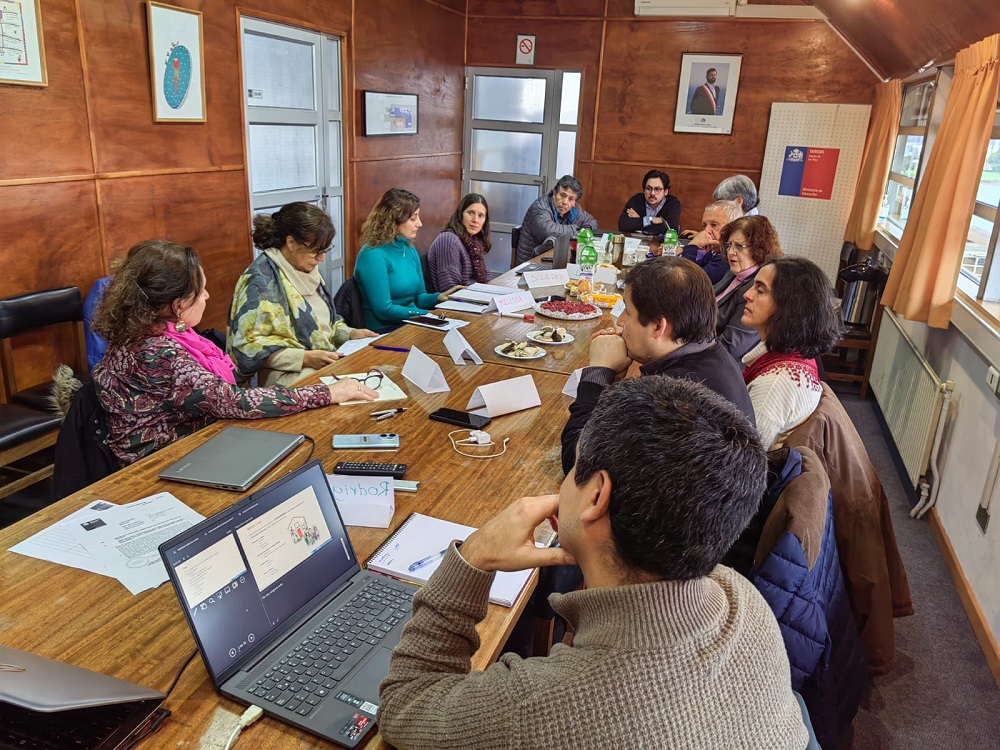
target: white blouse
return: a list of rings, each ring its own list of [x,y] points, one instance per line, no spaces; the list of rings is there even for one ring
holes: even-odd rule
[[[758,376],[747,385],[754,412],[758,432],[762,443],[766,450],[773,450],[781,447],[788,433],[805,421],[817,409],[823,387],[810,371],[794,362],[779,362]],[[743,357],[742,361],[745,368],[767,352],[766,343],[762,342]]]

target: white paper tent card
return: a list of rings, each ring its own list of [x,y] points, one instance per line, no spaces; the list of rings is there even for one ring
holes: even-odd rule
[[[412,345],[409,354],[402,369],[402,376],[426,393],[437,393],[451,391],[438,364],[430,357]]]
[[[534,407],[541,406],[540,398],[531,375],[522,376],[479,386],[473,393],[465,409],[478,411],[474,412],[492,418]]]
[[[458,330],[453,329],[445,335],[443,342],[455,364],[460,366],[464,366],[467,358],[475,364],[483,364],[483,360]]]
[[[556,286],[565,286],[569,279],[569,275],[565,268],[561,269],[548,269],[537,271],[524,271],[523,277],[530,290],[543,287]]]
[[[582,372],[582,368],[574,370],[568,378],[563,390],[562,393],[572,398],[576,399]]]
[[[610,316],[614,324],[618,324],[618,319],[625,310],[625,304],[624,299],[619,299],[610,310]]]
[[[518,312],[533,307],[534,299],[530,291],[522,291],[512,294],[493,297],[486,309],[486,313],[495,311],[501,314],[507,312]]]

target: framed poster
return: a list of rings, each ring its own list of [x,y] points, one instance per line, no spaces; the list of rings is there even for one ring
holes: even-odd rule
[[[742,59],[741,54],[722,54],[684,53],[682,57],[677,104],[675,115],[674,132],[731,135]]]
[[[202,122],[206,120],[202,17],[202,13],[148,1],[147,8],[150,64],[154,122]]]
[[[370,91],[363,91],[364,136],[401,135],[412,135],[418,133],[418,95],[414,94],[390,93]]]
[[[0,0],[0,79],[0,83],[36,86],[47,86],[47,75],[44,52],[44,44],[40,8],[40,0]]]

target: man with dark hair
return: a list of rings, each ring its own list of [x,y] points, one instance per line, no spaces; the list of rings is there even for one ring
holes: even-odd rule
[[[573,465],[578,437],[590,418],[600,393],[634,362],[639,362],[642,375],[667,375],[699,382],[730,401],[753,423],[753,410],[738,362],[716,340],[717,306],[711,284],[705,273],[690,261],[678,257],[662,256],[635,266],[625,278],[625,309],[618,321],[619,327],[600,330],[591,340],[590,365],[581,372],[576,401],[570,407],[570,415],[562,434],[562,461],[565,472]]]
[[[519,499],[459,545],[452,543],[427,586],[413,598],[413,619],[393,653],[389,673],[381,688],[380,729],[385,739],[402,750],[462,748],[618,748],[633,745],[662,749],[737,748],[744,750],[802,750],[809,738],[790,684],[790,667],[776,620],[760,594],[738,573],[718,563],[754,513],[766,482],[766,459],[753,425],[728,402],[694,382],[664,377],[630,379],[605,390],[580,440],[578,461],[561,485],[560,494]],[[471,657],[480,644],[475,625],[484,618],[494,572],[574,562],[583,570],[587,589],[551,596],[552,606],[574,625],[574,646],[555,645],[547,658],[526,659],[507,653],[483,672],[470,673]],[[540,549],[533,546],[533,528],[557,512],[562,548]]]
[[[718,73],[715,68],[709,68],[706,72],[706,82],[695,90],[690,102],[689,114],[713,116],[720,114],[718,105],[719,101],[720,88],[716,84]]]
[[[656,169],[647,172],[643,179],[643,192],[633,195],[626,204],[618,221],[618,229],[622,232],[662,235],[669,229],[679,230],[681,204],[675,196],[669,194],[670,182],[668,174]]]
[[[546,239],[562,236],[576,237],[580,229],[585,227],[595,231],[599,228],[596,219],[577,204],[583,193],[582,184],[572,175],[564,175],[548,194],[539,198],[528,208],[521,225],[520,237],[517,248],[516,261],[519,264],[529,260],[537,254],[536,250]]]

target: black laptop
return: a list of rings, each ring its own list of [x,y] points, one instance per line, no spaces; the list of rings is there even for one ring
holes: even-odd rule
[[[416,587],[361,569],[319,461],[314,460],[281,480],[271,484],[159,546],[160,553],[208,671],[221,693],[242,703],[258,705],[266,714],[346,747],[355,747],[374,726],[380,682],[387,676],[391,651],[409,617]]]

